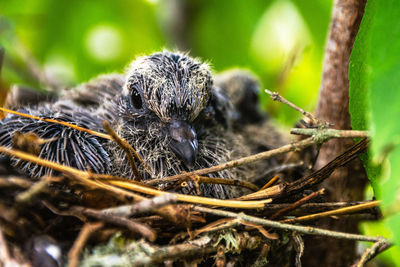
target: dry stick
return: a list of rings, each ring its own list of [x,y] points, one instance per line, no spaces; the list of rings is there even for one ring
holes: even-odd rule
[[[145,182],[146,184],[153,185],[168,182],[174,182],[179,180],[185,177],[193,175],[203,175],[207,174],[221,171],[227,169],[232,168],[262,160],[296,150],[300,150],[315,144],[313,136],[312,137],[293,143],[283,146],[279,148],[263,152],[253,155],[234,160],[218,165],[207,168],[202,169],[180,174],[162,178],[158,179],[153,179]]]
[[[51,177],[47,176],[42,178],[40,181],[35,183],[27,190],[18,194],[15,198],[16,202],[20,204],[24,204],[29,203],[40,193],[45,191],[47,188],[47,186],[51,180],[54,180],[54,177]]]
[[[310,113],[297,106],[284,98],[277,92],[272,92],[267,89],[263,90],[268,94],[269,94],[273,101],[278,101],[285,104],[298,111],[308,118],[315,124],[321,124],[319,120],[316,118]]]
[[[278,176],[273,176],[275,177],[271,178],[271,180],[266,183],[260,190],[260,191],[268,188],[277,181],[280,177]]]
[[[325,189],[323,188],[319,190],[310,194],[299,200],[287,207],[283,209],[278,211],[272,215],[269,219],[274,219],[280,217],[288,212],[293,210],[311,200],[312,199],[325,193]]]
[[[66,174],[85,184],[98,188],[107,188],[107,184],[97,181],[93,181],[89,178],[94,177],[94,179],[97,175],[86,172],[70,167],[62,165],[46,160],[40,158],[27,153],[0,146],[0,153],[2,153],[49,168]],[[202,204],[214,206],[237,208],[255,209],[260,208],[264,208],[264,205],[273,201],[270,199],[259,201],[247,201],[225,200],[180,194],[176,194],[179,201],[198,204]],[[114,185],[132,190],[136,192],[152,195],[159,195],[168,194],[167,192],[154,189],[140,185],[134,181],[127,182],[119,181],[108,181],[109,184]],[[144,197],[131,193],[129,196],[141,201]],[[107,177],[107,175],[98,175],[100,177]],[[118,179],[122,179],[124,178],[114,177]],[[125,191],[124,194],[130,193]],[[110,187],[108,187],[109,191]]]
[[[4,237],[2,229],[0,229],[0,263],[4,264],[10,261],[10,256],[6,241]]]
[[[6,177],[0,176],[0,188],[11,187],[18,187],[22,189],[27,189],[31,187],[33,183],[25,178],[19,177]]]
[[[211,233],[226,229],[231,229],[237,227],[242,224],[240,219],[238,219],[225,218],[211,223],[199,229],[195,230],[192,237],[195,237],[200,234],[205,233]]]
[[[305,177],[299,179],[289,184],[288,185],[285,190],[287,195],[291,195],[297,193],[313,186],[320,183],[331,175],[333,171],[339,167],[343,166],[348,163],[361,154],[366,151],[369,143],[367,139],[364,139],[359,142],[351,147],[343,153],[331,161],[323,167],[317,171]]]
[[[88,129],[69,123],[63,121],[59,121],[54,119],[43,118],[23,113],[0,107],[0,110],[4,112],[13,114],[24,117],[30,118],[36,120],[59,124],[65,126],[81,131],[88,133],[92,135],[100,137],[100,138],[112,140],[112,137],[109,135],[101,133]]]
[[[368,139],[363,139],[340,155],[331,161],[326,165],[320,169],[314,172],[307,176],[301,178],[293,182],[285,184],[279,184],[254,193],[243,196],[237,199],[240,200],[251,200],[263,198],[275,198],[282,197],[284,193],[286,196],[295,194],[322,182],[330,176],[334,170],[346,164],[362,153],[367,149],[368,143]]]
[[[239,213],[208,208],[198,206],[194,206],[193,210],[207,213],[223,217],[236,218],[242,220],[247,221],[261,225],[267,226],[272,228],[290,231],[295,231],[299,233],[310,235],[318,235],[331,237],[336,238],[354,240],[371,242],[375,242],[383,240],[389,241],[381,237],[364,236],[362,235],[347,233],[340,232],[322,229],[313,227],[305,226],[301,226],[283,223],[260,218],[244,214],[243,212]]]
[[[310,212],[319,211],[329,209],[336,209],[340,208],[349,207],[361,204],[373,202],[373,201],[368,200],[370,201],[366,201],[344,202],[335,202],[313,203],[306,203],[296,209],[297,210],[299,210],[304,211],[309,213]],[[279,210],[285,208],[286,208],[292,205],[291,203],[285,203],[281,204],[266,204],[265,207],[265,211],[272,211]]]
[[[186,243],[175,245],[171,245],[158,248],[147,255],[143,255],[143,257],[137,257],[137,259],[131,262],[131,266],[151,266],[157,263],[161,263],[168,259],[173,260],[177,259],[181,260],[188,257],[194,257],[198,258],[211,253],[215,253],[218,247],[209,244],[211,241],[209,237],[201,237],[197,239],[189,242],[191,243]]]
[[[374,208],[379,206],[380,202],[381,201],[370,201],[370,202],[352,206],[350,207],[341,208],[329,211],[322,212],[320,213],[303,216],[292,219],[288,219],[280,221],[282,222],[287,223],[294,223],[311,220],[317,219],[330,216],[341,215],[345,214],[354,213],[362,210]]]
[[[380,253],[384,251],[392,246],[392,244],[387,242],[386,240],[380,240],[372,245],[371,247],[365,250],[360,259],[356,264],[352,265],[352,267],[363,267],[366,263],[372,259]]]
[[[96,223],[89,223],[84,225],[79,234],[68,254],[68,267],[77,267],[79,263],[79,256],[80,252],[83,248],[91,234],[104,226],[102,222],[98,222]]]
[[[86,216],[92,217],[102,221],[108,223],[115,225],[124,227],[135,233],[137,233],[149,240],[153,242],[156,238],[156,233],[151,228],[144,224],[140,223],[135,220],[122,217],[115,216],[110,214],[106,214],[101,211],[96,210],[82,207],[74,207],[70,209],[72,213],[78,213],[82,214]]]
[[[250,182],[246,181],[239,180],[233,179],[217,178],[202,176],[197,175],[193,175],[191,176],[187,176],[180,179],[179,182],[192,181],[199,183],[216,184],[221,184],[237,186],[243,187],[249,189],[253,191],[258,191],[259,189],[257,186]]]
[[[268,199],[256,201],[247,201],[227,200],[223,200],[219,199],[180,194],[176,194],[179,201],[181,201],[196,204],[200,204],[214,206],[235,208],[246,209],[263,209],[266,203],[270,203],[273,199]],[[133,184],[120,181],[110,181],[107,183],[117,186],[123,187],[134,191],[143,193],[151,195],[161,195],[168,194],[167,192],[153,189]]]
[[[300,135],[313,136],[319,134],[317,135],[322,135],[333,136],[336,138],[366,138],[370,136],[370,134],[368,131],[350,130],[325,129],[313,129],[309,128],[305,129],[301,128],[292,128],[290,132],[292,134]]]
[[[105,215],[110,215],[114,216],[127,217],[152,211],[159,208],[167,205],[176,203],[178,199],[175,194],[164,194],[166,195],[157,196],[153,198],[144,200],[132,205],[127,205],[115,207],[110,208],[99,211]]]
[[[141,182],[142,178],[139,172],[136,164],[132,154],[132,150],[133,151],[137,152],[124,140],[117,135],[114,131],[111,126],[107,121],[103,121],[103,127],[117,144],[125,153],[128,158],[130,164],[134,174],[136,181]],[[136,154],[138,157],[137,153]]]

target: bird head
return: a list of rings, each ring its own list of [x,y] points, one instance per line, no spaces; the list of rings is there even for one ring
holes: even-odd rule
[[[208,65],[181,53],[165,51],[139,58],[129,65],[127,79],[122,92],[121,104],[119,108],[127,123],[133,123],[138,127],[149,122],[157,122],[161,133],[168,141],[168,146],[183,162],[189,169],[194,166],[198,149],[198,139],[194,123],[197,118],[210,102],[212,81]]]

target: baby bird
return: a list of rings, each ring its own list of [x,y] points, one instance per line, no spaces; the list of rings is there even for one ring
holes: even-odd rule
[[[248,154],[239,137],[232,132],[231,127],[234,109],[223,90],[213,85],[213,80],[208,65],[183,53],[163,51],[149,56],[140,57],[131,63],[125,75],[110,75],[102,76],[88,83],[80,85],[76,89],[63,91],[56,101],[21,107],[18,111],[45,118],[50,118],[68,122],[103,133],[102,124],[104,120],[109,121],[119,136],[125,138],[137,151],[150,168],[149,173],[140,163],[138,167],[143,179],[160,178],[188,171],[212,166]],[[42,145],[39,157],[83,170],[89,169],[96,173],[104,173],[131,178],[134,177],[125,153],[112,141],[56,124],[13,115],[10,115],[0,122],[0,145],[12,146],[12,137],[16,131],[24,133],[33,132],[43,139],[52,139]],[[201,195],[224,199],[232,197],[233,193],[229,186],[200,184]],[[32,177],[40,177],[46,174],[51,174],[52,170],[27,162],[20,162],[13,158],[13,163],[22,171]],[[230,179],[241,179],[241,169],[231,169],[216,173],[209,176]],[[188,186],[178,190],[183,193],[196,194],[195,186],[190,182]]]

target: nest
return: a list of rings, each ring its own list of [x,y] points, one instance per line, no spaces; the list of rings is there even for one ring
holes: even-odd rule
[[[248,164],[286,154],[296,155],[304,165],[307,157],[303,150],[318,145],[332,138],[367,137],[365,132],[328,129],[325,124],[317,123],[317,128],[295,129],[291,132],[304,135],[297,141],[278,148],[211,167],[168,177],[141,182],[137,170],[135,159],[144,164],[132,147],[114,133],[108,124],[104,125],[109,135],[100,134],[86,129],[77,129],[115,140],[124,150],[137,177],[136,181],[82,171],[38,158],[35,153],[40,145],[46,141],[31,135],[23,134],[15,137],[14,148],[0,147],[0,153],[8,156],[0,164],[1,179],[0,218],[1,225],[0,248],[4,262],[22,265],[55,266],[68,262],[69,266],[112,266],[183,265],[187,264],[204,266],[209,265],[224,266],[228,264],[241,266],[292,265],[300,266],[304,248],[303,235],[318,235],[374,242],[388,246],[389,242],[381,238],[344,233],[307,226],[304,225],[317,219],[330,216],[366,214],[377,217],[377,201],[343,202],[332,203],[324,201],[325,188],[316,188],[336,169],[344,165],[366,151],[368,140],[364,139],[320,169],[310,173],[304,172],[300,178],[289,181],[284,177],[290,164],[284,163],[267,177],[267,182],[261,188],[249,182],[206,177],[207,174]],[[174,188],[185,186],[191,182],[197,187],[202,183],[217,183],[238,187],[244,187],[253,191],[236,199],[224,200],[168,192],[157,189],[167,187]],[[10,157],[38,164],[57,171],[58,176],[45,176],[37,181],[19,174],[10,164]],[[69,127],[77,127],[63,122],[53,121]],[[50,253],[48,248],[53,248],[56,252]],[[371,257],[372,251],[364,257]]]

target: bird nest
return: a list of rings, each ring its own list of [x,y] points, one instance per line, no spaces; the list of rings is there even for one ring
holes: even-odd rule
[[[61,264],[68,261],[69,266],[125,266],[191,264],[223,266],[228,263],[255,266],[293,264],[299,265],[304,250],[303,235],[318,235],[376,242],[380,238],[344,233],[305,226],[310,221],[325,217],[345,214],[374,213],[373,209],[377,206],[377,201],[324,203],[325,188],[316,188],[336,169],[354,159],[366,150],[368,143],[367,139],[362,140],[317,171],[303,172],[301,177],[290,181],[283,178],[293,164],[283,163],[268,176],[264,185],[259,187],[249,182],[206,177],[211,173],[252,163],[281,155],[297,155],[304,164],[304,149],[319,145],[332,138],[355,137],[366,137],[364,132],[334,130],[317,123],[318,128],[292,129],[292,133],[304,135],[296,141],[281,147],[207,168],[163,178],[144,181],[132,180],[84,171],[51,162],[35,156],[35,152],[45,140],[28,134],[14,136],[14,148],[0,147],[0,152],[8,156],[1,164],[0,197],[0,219],[2,228],[0,234],[0,247],[3,262],[24,265]],[[167,185],[171,188],[185,187],[190,182],[198,188],[201,183],[214,183],[247,188],[253,192],[234,199],[222,200],[193,195],[187,195],[159,190]],[[44,176],[37,180],[22,176],[11,167],[10,157],[37,164],[56,171],[58,175]],[[140,157],[130,145],[115,134],[108,124],[103,124],[109,135],[95,132],[62,122],[52,120],[52,122],[115,140],[128,156],[132,168],[136,168],[135,160],[141,161]]]

